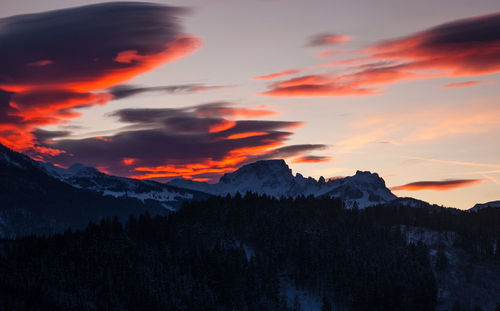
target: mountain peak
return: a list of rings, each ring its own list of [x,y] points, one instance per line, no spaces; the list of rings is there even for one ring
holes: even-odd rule
[[[383,187],[385,187],[385,183],[384,179],[380,177],[377,173],[373,173],[369,171],[361,171],[357,170],[354,176],[348,177],[353,180],[354,180],[358,183],[368,183]]]
[[[304,195],[340,197],[344,200],[348,208],[355,206],[362,208],[373,205],[390,202],[396,198],[386,186],[384,181],[378,174],[367,171],[357,171],[355,175],[339,179],[327,181],[323,177],[318,180],[311,178],[304,178],[299,172],[294,176],[285,161],[281,160],[263,160],[248,164],[231,173],[227,173],[220,179],[219,183],[213,184],[200,183],[192,181],[176,180],[169,183],[171,185],[218,195],[234,194],[238,192],[243,194],[248,191],[278,197],[284,196],[289,197],[296,197],[300,195]]]
[[[292,171],[283,159],[275,159],[273,160],[262,160],[251,163],[243,166],[234,172],[224,174],[220,179],[220,183],[224,183],[226,184],[241,181],[245,179],[257,179],[261,180],[273,178],[290,180],[293,179]]]

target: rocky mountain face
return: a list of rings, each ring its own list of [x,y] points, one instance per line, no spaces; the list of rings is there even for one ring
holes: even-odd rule
[[[397,198],[385,185],[384,180],[375,173],[359,171],[353,176],[325,181],[322,177],[318,180],[303,177],[299,172],[294,176],[284,160],[264,160],[246,165],[232,173],[228,173],[221,177],[220,181],[215,184],[211,184],[181,179],[172,180],[169,185],[187,189],[196,190],[216,195],[221,195],[252,192],[278,197],[296,197],[300,195],[326,196],[342,198],[348,208],[358,207],[363,208],[373,205],[382,204],[393,201]]]

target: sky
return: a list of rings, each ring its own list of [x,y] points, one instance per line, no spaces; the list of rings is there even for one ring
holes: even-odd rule
[[[500,199],[500,3],[496,1],[326,1],[265,0],[255,1],[221,0],[137,2],[107,2],[76,0],[2,0],[0,15],[0,143],[37,159],[65,167],[78,163],[94,166],[104,172],[127,177],[165,181],[180,177],[213,183],[223,174],[255,160],[284,158],[294,172],[306,176],[332,178],[352,175],[358,170],[377,172],[396,195],[413,197],[437,204],[465,209],[479,203]]]

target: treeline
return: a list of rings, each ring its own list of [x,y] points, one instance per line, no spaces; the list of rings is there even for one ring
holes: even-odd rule
[[[366,209],[364,212],[366,216],[385,226],[405,225],[425,228],[441,232],[454,232],[458,235],[454,245],[460,248],[480,259],[496,259],[500,261],[500,208],[485,208],[471,212],[448,208],[414,208],[401,206],[397,207],[377,206]]]
[[[437,291],[427,249],[423,244],[407,244],[404,238],[388,224],[376,221],[375,210],[368,212],[344,209],[341,201],[325,198],[276,199],[249,194],[244,197],[214,197],[204,201],[188,203],[178,213],[151,218],[147,213],[137,218],[132,217],[124,225],[117,219],[91,224],[83,231],[68,231],[63,234],[49,237],[31,237],[0,241],[0,309],[13,310],[299,310],[303,301],[288,296],[284,288],[293,288],[311,293],[321,302],[323,310],[435,310]]]

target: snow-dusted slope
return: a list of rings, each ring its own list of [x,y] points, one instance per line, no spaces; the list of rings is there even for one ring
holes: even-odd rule
[[[38,162],[41,167],[50,175],[77,188],[85,189],[116,197],[131,197],[136,198],[144,202],[146,200],[152,200],[160,202],[166,209],[175,210],[185,201],[205,197],[205,195],[192,190],[180,189],[176,187],[152,181],[145,181],[114,176],[109,175],[99,172],[97,169],[80,164],[76,164],[67,169],[57,167],[50,164],[51,163]]]
[[[78,188],[53,177],[40,167],[40,163],[12,150],[0,145],[0,237],[16,237],[34,234],[52,234],[64,231],[69,227],[76,228],[83,228],[91,221],[98,221],[104,218],[112,218],[116,216],[121,220],[125,220],[132,215],[140,215],[147,211],[152,215],[168,213],[158,202],[141,202],[132,198],[113,198],[109,196],[104,196],[96,192]]]
[[[475,206],[468,210],[470,211],[478,211],[481,209],[489,207],[500,208],[500,200],[496,201],[493,201],[485,203],[480,203],[473,205]]]
[[[386,186],[384,180],[375,173],[358,171],[354,176],[326,181],[321,177],[319,181],[312,178],[305,178],[300,174],[293,175],[291,170],[284,160],[269,160],[265,161],[259,161],[244,166],[232,173],[225,174],[218,183],[214,184],[203,183],[180,179],[172,180],[169,185],[200,191],[216,195],[221,195],[250,192],[270,195],[276,197],[296,197],[300,195],[305,195],[338,197],[343,199],[348,209],[356,206],[361,208],[389,202],[397,198]]]
[[[338,197],[343,199],[347,207],[351,208],[355,206],[362,208],[373,205],[387,203],[397,198],[385,185],[385,181],[376,173],[372,173],[365,171],[357,171],[354,176],[346,177],[341,179],[333,180],[339,185],[334,185],[333,189],[326,194],[329,196]]]

